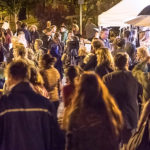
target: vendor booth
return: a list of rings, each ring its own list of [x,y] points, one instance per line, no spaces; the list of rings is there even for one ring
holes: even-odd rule
[[[148,0],[123,0],[117,4],[107,11],[98,16],[98,25],[101,26],[105,27],[116,26],[122,26],[120,27],[128,26],[128,24],[125,24],[125,22],[136,17],[139,13],[144,8],[148,5],[150,5],[150,1]]]

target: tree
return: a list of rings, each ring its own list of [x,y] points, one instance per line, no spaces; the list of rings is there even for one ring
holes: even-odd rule
[[[5,10],[9,13],[8,14],[14,15],[14,22],[18,21],[17,20],[17,17],[20,10],[22,4],[22,0],[0,0],[0,6],[1,10]]]

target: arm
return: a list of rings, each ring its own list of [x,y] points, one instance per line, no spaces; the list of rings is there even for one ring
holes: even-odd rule
[[[150,98],[146,104],[145,104],[142,112],[138,123],[138,129],[141,127],[148,117],[150,113]]]

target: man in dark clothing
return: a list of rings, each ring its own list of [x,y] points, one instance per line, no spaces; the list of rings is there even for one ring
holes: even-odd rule
[[[52,32],[50,28],[46,29],[45,28],[45,32],[43,37],[42,38],[43,44],[42,48],[46,54],[48,52],[49,46],[52,41]]]
[[[124,35],[125,43],[125,47],[124,48],[125,52],[127,52],[132,61],[133,64],[135,59],[136,53],[136,47],[131,41],[131,32],[127,30],[128,31],[125,31]]]
[[[115,57],[115,65],[117,69],[113,72],[108,74],[103,77],[103,80],[112,95],[116,100],[123,115],[125,123],[125,126],[123,132],[122,142],[126,144],[131,136],[134,129],[136,129],[137,125],[139,112],[138,103],[138,96],[142,94],[142,90],[140,85],[132,75],[133,74],[129,71],[128,70],[128,63],[129,59],[127,54],[125,53],[117,53]]]
[[[31,42],[31,36],[29,30],[27,28],[27,24],[26,23],[22,23],[21,28],[22,26],[22,31],[23,31],[25,35],[25,39],[27,40],[29,46]]]
[[[110,45],[108,38],[109,34],[109,30],[107,28],[103,28],[100,33],[100,41],[101,39],[104,43],[104,45],[105,47],[110,49],[111,48]]]
[[[64,146],[64,140],[62,135],[59,129],[56,119],[56,114],[53,105],[47,99],[33,91],[32,87],[28,81],[30,76],[29,72],[30,72],[28,65],[22,60],[18,60],[9,64],[7,68],[7,80],[6,87],[9,88],[9,94],[3,96],[0,100],[0,150],[63,150]]]

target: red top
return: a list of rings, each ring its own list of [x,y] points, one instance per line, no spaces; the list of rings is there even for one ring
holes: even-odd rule
[[[66,107],[70,104],[72,95],[74,94],[75,88],[73,84],[68,84],[64,86],[62,90],[62,97],[64,104],[65,108]]]

